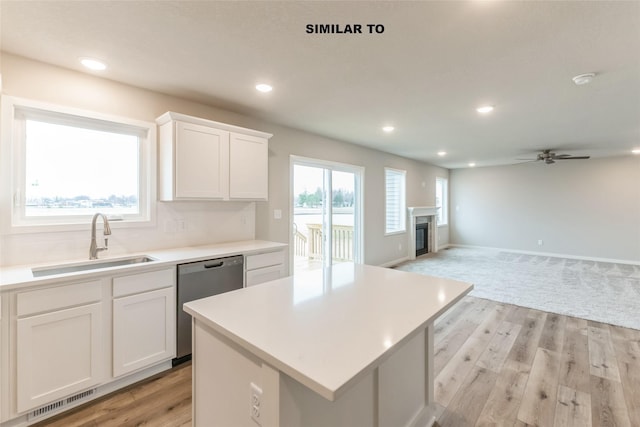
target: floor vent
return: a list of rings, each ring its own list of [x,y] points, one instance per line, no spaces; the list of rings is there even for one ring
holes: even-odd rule
[[[65,400],[63,399],[37,409],[31,412],[28,417],[29,420],[40,417],[48,413],[56,410],[61,407],[65,406]]]
[[[33,419],[42,417],[52,412],[57,411],[66,406],[78,401],[82,400],[91,396],[96,392],[96,389],[92,389],[77,394],[64,399],[59,400],[34,410],[28,414],[28,420],[30,421]]]
[[[85,398],[91,396],[95,393],[96,389],[92,389],[77,394],[66,399],[66,404],[70,404],[74,402]]]

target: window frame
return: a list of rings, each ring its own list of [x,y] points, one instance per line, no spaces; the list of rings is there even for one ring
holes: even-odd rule
[[[26,120],[42,118],[46,121],[59,124],[76,125],[96,130],[119,131],[125,130],[129,133],[137,133],[139,138],[138,161],[138,193],[139,213],[135,215],[116,216],[112,226],[116,228],[155,226],[156,196],[156,123],[126,118],[3,95],[1,100],[2,116],[2,143],[0,147],[0,161],[3,169],[0,174],[2,193],[0,197],[0,210],[2,214],[2,221],[0,225],[4,234],[85,230],[93,215],[84,215],[27,217],[25,213],[25,203],[26,142],[24,133]]]
[[[384,209],[385,221],[384,219],[385,231],[384,235],[387,236],[406,233],[407,229],[406,220],[407,215],[406,198],[406,179],[407,171],[388,167],[384,167],[384,173],[385,193],[384,202],[385,204]],[[398,202],[398,214],[399,218],[397,227],[393,229],[389,229],[388,212],[389,205],[388,192],[387,193],[389,173],[395,174],[397,176],[401,177],[400,194],[400,199]]]
[[[438,186],[441,185],[442,187],[442,199],[440,208],[437,216],[438,222],[437,226],[448,226],[449,223],[448,218],[448,178],[442,177],[436,177],[436,203],[437,201]],[[442,221],[439,220],[442,218]]]

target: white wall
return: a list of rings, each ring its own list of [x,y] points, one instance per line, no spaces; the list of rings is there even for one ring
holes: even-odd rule
[[[569,255],[578,257],[595,258],[640,262],[640,157],[631,155],[624,157],[569,161],[560,161],[550,166],[537,162],[508,166],[452,170],[450,174],[451,214],[451,243],[456,244],[491,247]],[[543,240],[543,246],[538,245],[538,239]]]
[[[435,175],[448,177],[448,171],[437,167],[292,129],[198,103],[126,85],[85,73],[68,70],[3,53],[0,73],[3,79],[2,94],[141,120],[150,121],[169,110],[272,133],[269,152],[269,201],[250,203],[203,202],[158,203],[157,226],[123,230],[113,229],[108,256],[163,248],[256,238],[289,243],[289,155],[292,154],[365,166],[365,262],[372,264],[386,263],[406,256],[406,235],[384,237],[384,216],[383,167],[388,166],[407,170],[407,205],[433,205],[435,198]],[[86,258],[90,234],[87,226],[87,232],[14,234],[0,236],[0,265],[9,265]],[[175,219],[186,220],[188,229],[185,233],[165,232],[165,224]],[[273,219],[273,209],[282,209],[283,217],[279,220]],[[9,203],[9,194],[3,194],[0,203]],[[448,235],[446,229],[442,230],[444,244]]]

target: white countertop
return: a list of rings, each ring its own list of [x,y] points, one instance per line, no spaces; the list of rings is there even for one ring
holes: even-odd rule
[[[347,263],[335,265],[329,270],[318,270],[187,303],[184,310],[197,319],[238,344],[272,366],[293,378],[327,399],[334,400],[345,390],[385,360],[407,340],[431,323],[441,314],[471,290],[474,286],[467,283],[378,267]]]
[[[26,286],[40,285],[67,280],[82,280],[103,275],[126,273],[134,274],[139,271],[147,270],[163,266],[168,266],[182,263],[243,254],[257,253],[287,247],[287,244],[256,240],[249,240],[208,245],[148,251],[143,253],[122,254],[111,257],[104,255],[98,261],[102,261],[132,256],[147,255],[156,260],[152,262],[89,270],[39,277],[34,277],[31,269],[57,265],[62,265],[89,261],[85,260],[70,260],[65,262],[4,267],[0,267],[0,290],[4,291]]]

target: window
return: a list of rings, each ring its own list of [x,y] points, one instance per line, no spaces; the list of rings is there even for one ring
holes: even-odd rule
[[[447,179],[438,177],[436,179],[436,207],[439,207],[437,217],[437,225],[448,225],[448,190]]]
[[[112,219],[128,222],[151,222],[154,183],[151,178],[155,175],[155,124],[130,120],[101,117],[91,113],[74,111],[69,113],[62,109],[39,105],[35,108],[31,102],[11,99],[3,103],[3,110],[8,110],[13,124],[10,139],[13,161],[11,175],[12,186],[11,227],[18,227],[87,224],[95,212],[100,212]]]
[[[385,197],[386,203],[385,214],[385,234],[392,234],[406,231],[406,203],[405,199],[406,171],[393,169],[389,168],[385,168]]]

